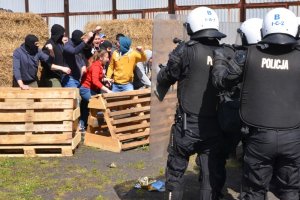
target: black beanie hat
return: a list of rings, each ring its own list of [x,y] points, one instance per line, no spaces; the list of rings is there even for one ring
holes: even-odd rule
[[[104,41],[103,42],[100,46],[101,49],[107,50],[107,48],[112,48],[112,43],[106,40]]]
[[[25,48],[29,54],[34,55],[38,52],[38,46],[35,45],[35,43],[39,41],[37,37],[34,35],[30,34],[26,36],[25,39]]]
[[[62,39],[64,35],[65,31],[64,27],[58,24],[54,24],[51,29],[51,38],[54,42],[58,43],[62,43]]]
[[[83,36],[83,32],[79,30],[74,30],[72,33],[72,38],[71,39],[75,45],[77,45],[81,43],[82,41],[81,37]]]

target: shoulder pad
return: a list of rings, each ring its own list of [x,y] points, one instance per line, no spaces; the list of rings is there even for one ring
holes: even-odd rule
[[[234,49],[234,46],[229,44],[223,43],[222,42],[221,47],[222,47]]]
[[[243,50],[247,49],[247,46],[240,45],[234,44],[232,45],[235,50]]]
[[[300,44],[299,44],[295,46],[295,49],[299,51],[300,51]]]
[[[187,47],[188,46],[192,46],[200,42],[196,41],[197,40],[190,40],[186,42]]]

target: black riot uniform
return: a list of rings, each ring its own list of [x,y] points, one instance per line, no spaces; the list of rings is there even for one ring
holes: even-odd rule
[[[247,126],[249,131],[244,134],[245,153],[244,156],[243,178],[241,196],[241,200],[262,200],[267,199],[266,193],[269,189],[269,184],[272,177],[275,181],[276,193],[280,199],[298,200],[299,196],[298,192],[300,187],[300,131],[299,127],[300,123],[300,88],[298,84],[300,81],[300,74],[299,61],[300,51],[292,45],[262,44],[258,44],[247,48],[245,61],[243,61],[243,75],[243,84],[241,94],[240,115],[242,120]],[[224,75],[227,80],[233,70],[230,64],[226,66],[232,69],[227,69],[225,73],[219,70],[219,76]],[[224,84],[224,80],[220,78],[215,81],[220,85]]]
[[[246,47],[234,45],[229,45],[225,44],[220,48],[213,52],[213,61],[212,78],[214,86],[219,90],[219,94],[220,100],[217,110],[218,110],[218,118],[219,122],[222,132],[222,138],[216,152],[217,161],[215,177],[217,181],[217,189],[222,197],[221,192],[225,184],[226,178],[226,161],[229,157],[231,153],[235,152],[235,149],[241,140],[242,132],[241,134],[242,123],[239,115],[240,93],[242,78],[242,65],[245,63]]]
[[[273,173],[277,193],[280,199],[299,200],[298,192],[300,185],[300,131],[299,127],[300,123],[300,88],[298,84],[300,80],[300,71],[298,59],[300,55],[300,51],[291,46],[267,45],[269,47],[261,46],[254,46],[248,49],[245,66],[243,86],[241,96],[241,103],[240,114],[243,121],[250,126],[249,133],[246,137],[245,160],[242,193],[242,199],[264,199]]]
[[[218,143],[221,133],[218,123],[216,107],[218,102],[217,89],[212,85],[211,74],[211,70],[213,51],[220,47],[218,39],[199,38],[195,38],[185,43],[181,43],[174,51],[170,53],[167,66],[161,69],[157,76],[157,83],[166,87],[178,81],[178,106],[175,118],[175,122],[172,126],[170,143],[168,149],[168,157],[166,171],[166,189],[172,193],[172,199],[182,199],[183,191],[183,176],[187,168],[190,155],[197,153],[202,155],[198,157],[197,162],[200,166],[200,195],[199,199],[204,200],[217,199],[215,191],[216,182],[211,178],[216,165],[215,157],[213,153]]]

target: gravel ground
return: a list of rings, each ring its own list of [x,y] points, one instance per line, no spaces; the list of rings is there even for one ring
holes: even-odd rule
[[[113,153],[83,146],[81,146],[76,152],[74,157],[62,160],[63,165],[79,165],[87,169],[95,168],[95,161],[97,161],[97,168],[104,171],[108,169],[110,164],[114,162],[116,165],[118,170],[120,170],[125,177],[117,184],[110,184],[106,185],[104,190],[100,193],[104,199],[115,200],[122,199],[120,200],[149,199],[163,199],[164,193],[162,192],[152,192],[142,189],[135,189],[134,185],[139,177],[148,176],[160,180],[164,180],[163,174],[166,161],[166,158],[161,158],[153,160],[151,157],[150,151],[139,149],[126,151],[119,153]],[[239,195],[239,190],[241,183],[240,181],[241,171],[240,167],[236,167],[231,165],[227,169],[227,180],[224,192],[226,200],[231,200],[238,199]],[[192,157],[187,171],[185,175],[185,188],[184,199],[189,200],[197,199],[198,193],[197,194],[198,182],[198,171],[194,161],[194,157]],[[88,188],[85,190],[80,192],[80,194],[76,193],[70,193],[63,199],[74,199],[74,197],[78,198],[78,195],[85,199],[94,199],[100,192],[92,188]],[[269,193],[269,200],[277,200],[272,193]]]

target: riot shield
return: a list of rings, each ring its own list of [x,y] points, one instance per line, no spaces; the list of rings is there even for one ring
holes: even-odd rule
[[[172,15],[164,14],[160,14],[155,17],[153,25],[152,45],[153,51],[152,70],[151,75],[152,79],[151,98],[150,125],[150,150],[152,158],[157,158],[166,155],[166,151],[169,140],[170,130],[171,125],[174,121],[174,117],[176,108],[177,100],[176,91],[176,84],[169,88],[161,88],[165,91],[156,91],[156,79],[158,71],[160,70],[159,65],[162,64],[166,64],[168,60],[168,54],[177,46],[173,41],[174,38],[178,38],[182,40],[188,39],[187,38],[186,32],[183,26],[186,16]],[[161,102],[155,94],[155,92],[166,93],[166,94]]]
[[[163,157],[167,155],[167,147],[169,142],[171,125],[174,123],[174,118],[177,102],[177,85],[175,84],[169,88],[164,88],[165,91],[156,91],[156,82],[157,73],[160,71],[159,64],[166,64],[168,60],[168,54],[177,46],[173,41],[174,38],[178,38],[187,41],[189,38],[183,25],[187,15],[176,15],[160,14],[155,17],[153,25],[152,45],[153,51],[153,60],[151,76],[152,85],[151,88],[151,99],[150,122],[150,151],[152,159]],[[220,31],[226,34],[228,37],[220,42],[231,44],[235,43],[237,33],[236,31],[240,24],[241,23],[220,23]],[[165,92],[166,94],[162,101],[157,98],[156,92]]]

